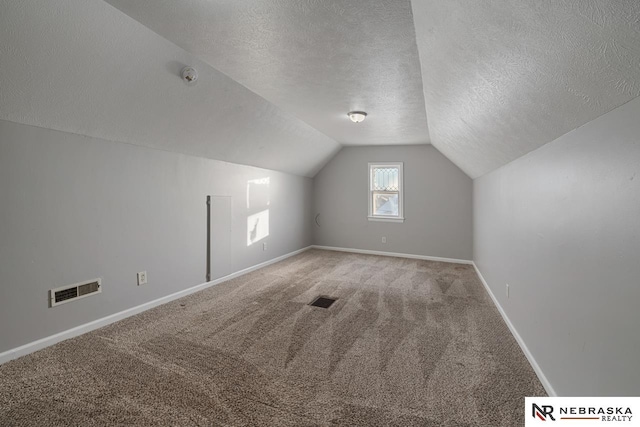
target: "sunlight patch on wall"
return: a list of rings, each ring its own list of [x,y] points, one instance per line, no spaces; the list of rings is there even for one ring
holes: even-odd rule
[[[252,215],[247,218],[247,246],[251,246],[252,244],[257,242],[263,239],[269,235],[269,211],[268,209]]]
[[[247,207],[247,247],[269,236],[269,216],[270,194],[270,177],[263,177],[263,178],[248,180],[246,197]]]
[[[247,209],[253,209],[253,210],[266,207],[270,205],[269,195],[270,177],[266,177],[264,178],[249,180],[247,183]]]

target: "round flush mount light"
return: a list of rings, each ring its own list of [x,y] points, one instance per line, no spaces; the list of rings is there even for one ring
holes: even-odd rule
[[[181,70],[181,75],[183,79],[188,85],[192,85],[195,84],[198,78],[198,74],[196,70],[194,68],[190,67],[186,67]]]
[[[366,112],[358,111],[353,111],[348,113],[348,115],[351,121],[355,123],[359,123],[363,121],[366,118],[367,114]]]

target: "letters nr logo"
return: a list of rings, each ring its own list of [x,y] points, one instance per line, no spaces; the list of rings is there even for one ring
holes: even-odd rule
[[[552,421],[556,421],[552,414],[554,409],[553,410],[553,406],[547,405],[543,405],[540,407],[534,403],[533,404],[532,411],[532,415],[534,418],[538,418],[543,421],[547,421],[548,416]]]

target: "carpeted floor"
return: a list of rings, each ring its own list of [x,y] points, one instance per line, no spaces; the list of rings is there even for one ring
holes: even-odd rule
[[[312,250],[260,270],[0,366],[0,426],[47,425],[276,426],[516,426],[524,424],[524,396],[545,395],[544,390],[471,266],[427,261]],[[328,310],[307,305],[317,294],[339,298]]]

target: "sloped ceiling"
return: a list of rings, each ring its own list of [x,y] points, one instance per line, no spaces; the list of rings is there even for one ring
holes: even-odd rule
[[[0,2],[0,119],[139,145],[283,171],[312,177],[340,148],[340,144],[289,113],[282,110],[101,0],[21,0]],[[194,65],[201,77],[195,86],[186,86],[178,76],[184,65]]]
[[[490,0],[418,0],[412,4],[422,69],[425,101],[432,144],[474,179],[537,148],[640,95],[640,2],[636,0]]]
[[[294,115],[344,145],[409,144],[429,143],[429,139],[422,87],[422,79],[409,0],[361,0],[339,1],[317,0],[188,0],[105,0],[164,37],[190,52],[289,113]],[[351,110],[364,110],[370,115],[365,122],[355,125],[348,120],[346,113]]]
[[[640,95],[640,2],[636,0],[415,0],[340,1],[322,0],[106,0],[68,0],[61,2],[25,0],[0,3],[0,119],[311,176],[345,144],[405,144],[430,142],[471,177],[481,176]],[[201,75],[197,86],[187,87],[177,76],[184,65],[195,65]],[[362,109],[371,116],[357,126],[346,119],[346,111]]]

